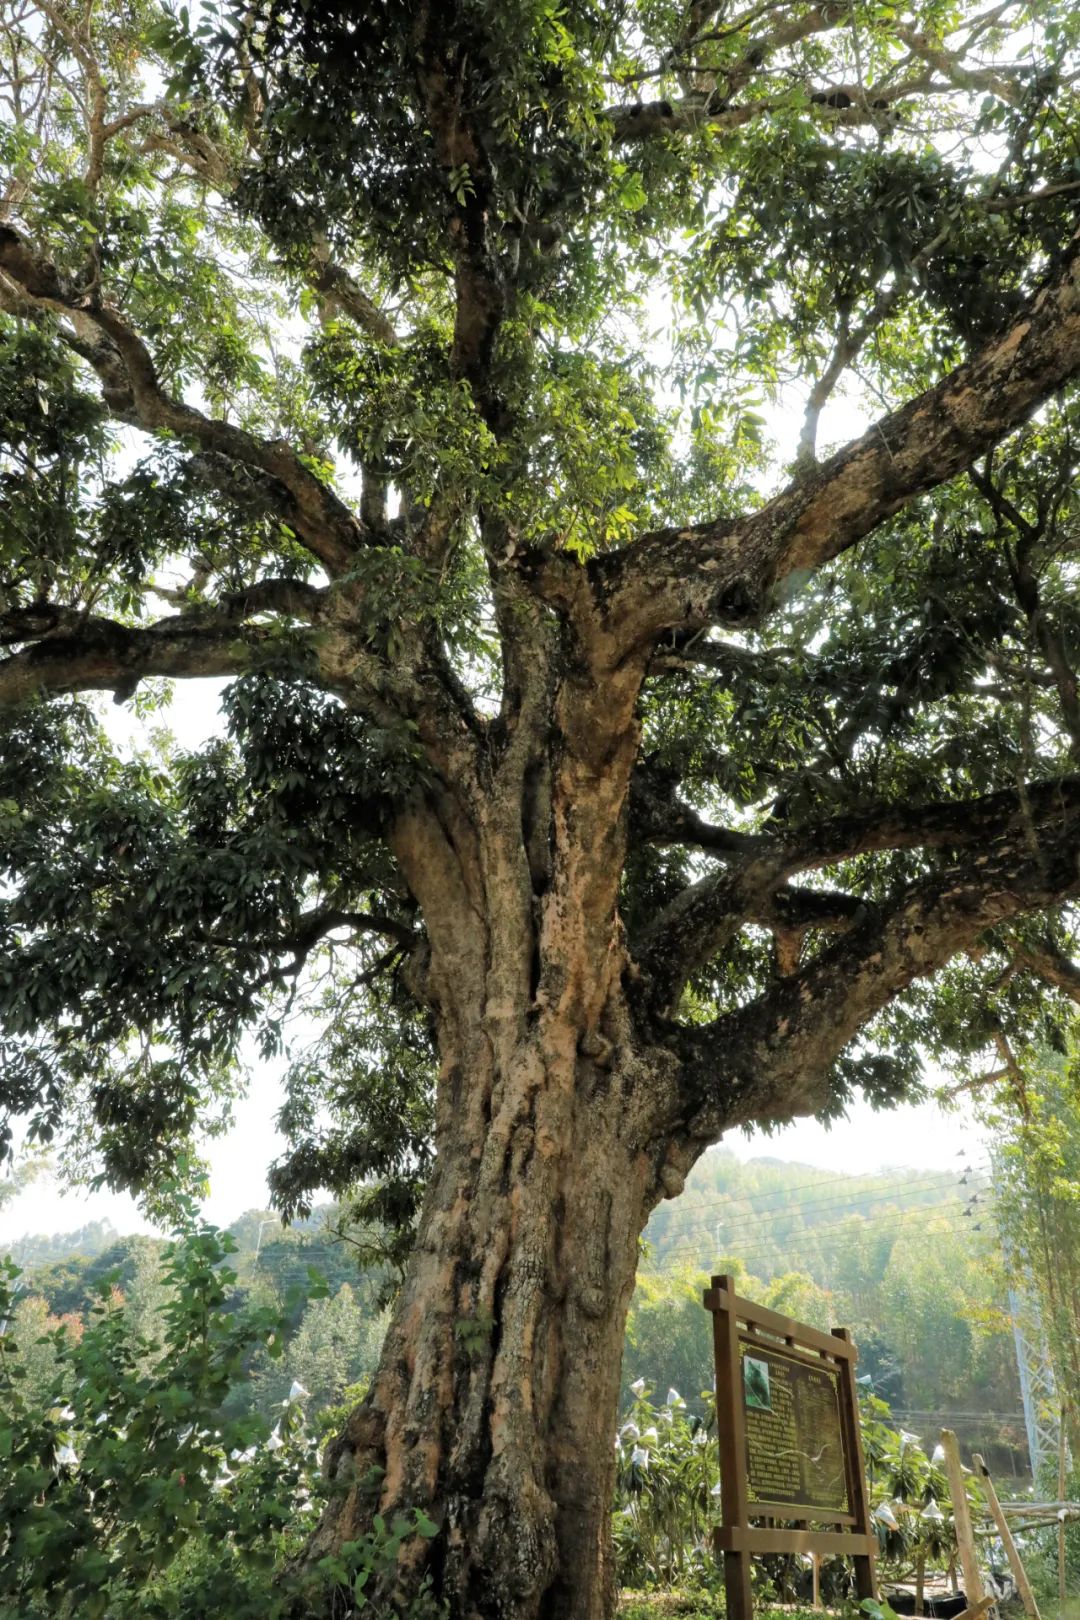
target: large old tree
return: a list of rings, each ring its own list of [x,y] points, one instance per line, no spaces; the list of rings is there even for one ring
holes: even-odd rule
[[[169,19],[149,0],[3,0],[0,231],[0,622],[3,1107],[88,1170],[162,1198],[194,1135],[226,1107],[246,1029],[288,1066],[287,1155],[273,1173],[281,1207],[352,1187],[409,1256],[377,1382],[326,1456],[340,1487],[311,1556],[354,1536],[374,1507],[424,1507],[441,1528],[401,1583],[429,1576],[455,1616],[603,1617],[611,1602],[608,1521],[621,1341],[642,1226],[707,1146],[734,1125],[835,1113],[859,1090],[882,1106],[916,1090],[927,1052],[978,1074],[1013,1066],[1019,1042],[1077,990],[1069,907],[1080,889],[1080,506],[1073,483],[1080,454],[1079,20],[1068,0],[882,6],[858,0],[361,0],[356,5],[237,0]],[[170,680],[224,680],[222,734],[202,750],[122,745],[104,692],[155,723]]]

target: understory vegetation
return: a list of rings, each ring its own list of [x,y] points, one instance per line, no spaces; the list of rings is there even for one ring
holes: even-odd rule
[[[319,1471],[321,1445],[360,1397],[375,1367],[394,1267],[373,1261],[378,1234],[329,1205],[288,1228],[270,1214],[251,1210],[226,1233],[192,1224],[177,1241],[118,1236],[102,1222],[65,1237],[27,1238],[15,1246],[23,1271],[10,1260],[0,1310],[6,1329],[0,1361],[0,1516],[6,1526],[0,1557],[0,1616],[69,1614],[96,1620],[169,1617],[285,1615],[295,1593],[290,1561],[303,1546],[329,1490]],[[705,1158],[686,1193],[684,1221],[654,1220],[626,1334],[613,1526],[619,1583],[629,1593],[668,1594],[662,1613],[713,1614],[722,1607],[722,1579],[710,1549],[720,1490],[712,1386],[711,1319],[700,1303],[705,1261],[741,1242],[762,1272],[733,1257],[709,1265],[734,1272],[740,1290],[817,1326],[856,1320],[860,1339],[864,1438],[885,1573],[908,1575],[918,1558],[947,1569],[955,1559],[944,1476],[929,1457],[933,1441],[898,1416],[914,1401],[986,1413],[974,1444],[1014,1462],[1022,1443],[1010,1324],[1001,1304],[1005,1284],[991,1226],[956,1214],[958,1202],[987,1198],[984,1180],[955,1174],[845,1176],[719,1151]],[[431,1523],[422,1514],[387,1525],[303,1579],[358,1596],[373,1569]],[[776,1558],[758,1567],[761,1601],[808,1598],[808,1570],[798,1560]],[[850,1597],[840,1564],[823,1570],[823,1594],[836,1603]]]
[[[196,1223],[161,1249],[153,1299],[137,1286],[126,1299],[116,1271],[97,1267],[92,1305],[46,1321],[38,1337],[28,1338],[18,1270],[7,1260],[0,1286],[0,1450],[0,1615],[10,1620],[59,1615],[88,1620],[180,1620],[228,1613],[233,1620],[286,1616],[296,1596],[339,1593],[360,1607],[369,1581],[390,1571],[405,1542],[433,1535],[436,1526],[420,1511],[376,1523],[372,1532],[302,1574],[294,1560],[331,1491],[319,1468],[320,1443],[343,1415],[328,1397],[355,1400],[345,1361],[316,1396],[295,1373],[321,1364],[305,1360],[305,1328],[346,1291],[308,1274],[303,1315],[298,1284],[286,1289],[280,1305],[239,1296],[235,1238]],[[709,1549],[720,1484],[710,1392],[695,1395],[696,1410],[672,1385],[663,1397],[638,1378],[616,1440],[615,1544],[620,1583],[633,1592],[679,1594],[660,1608],[629,1599],[623,1612],[714,1614],[722,1607],[720,1574]],[[954,1572],[957,1559],[945,1475],[915,1435],[900,1428],[864,1378],[863,1435],[883,1579],[909,1578],[916,1564]],[[757,1571],[761,1600],[791,1604],[807,1597],[808,1570],[799,1558],[762,1559]],[[835,1606],[852,1599],[842,1562],[823,1566],[822,1596]],[[410,1620],[440,1612],[423,1594],[407,1605]]]

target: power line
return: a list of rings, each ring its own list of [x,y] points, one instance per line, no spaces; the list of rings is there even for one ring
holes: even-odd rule
[[[846,1177],[843,1172],[824,1172],[815,1180],[782,1187],[760,1194],[761,1198],[769,1202],[779,1199],[783,1199],[795,1192],[817,1188],[835,1187],[838,1175],[841,1179],[853,1180],[862,1179],[888,1183],[890,1179],[889,1173],[884,1171],[864,1178],[850,1176]],[[755,1192],[734,1197],[722,1193],[719,1198],[702,1202],[733,1204],[752,1203],[759,1195]],[[953,1175],[953,1171],[942,1171],[934,1173],[945,1176]],[[891,1179],[895,1181],[898,1177],[894,1174]]]
[[[937,1172],[932,1177],[911,1181],[894,1192],[877,1194],[871,1191],[854,1194],[849,1193],[836,1197],[759,1212],[767,1218],[778,1220],[786,1216],[799,1217],[810,1211],[828,1208],[847,1207],[857,1214],[856,1204],[870,1201],[878,1203],[925,1189],[944,1188],[959,1181],[958,1172]],[[677,1222],[674,1217],[665,1223],[664,1233],[681,1231],[694,1222],[699,1212],[723,1206],[725,1200],[710,1200],[697,1203],[679,1212],[687,1220]],[[748,1211],[740,1214],[732,1226],[733,1235],[756,1226],[758,1211]],[[965,1175],[980,1174],[984,1167],[972,1167],[965,1171]],[[717,1216],[707,1218],[715,1223]]]
[[[1024,1421],[1024,1412],[1001,1412],[985,1409],[978,1411],[953,1411],[949,1409],[913,1409],[890,1406],[890,1411],[894,1417],[915,1419],[924,1418],[939,1418],[944,1417],[964,1421],[970,1421],[987,1418],[1006,1420]]]
[[[856,1219],[875,1220],[890,1213],[889,1208],[879,1209],[868,1215],[861,1214],[851,1199],[817,1201],[788,1209],[769,1212],[762,1221],[742,1219],[730,1226],[717,1216],[697,1218],[697,1208],[685,1212],[689,1219],[688,1223],[667,1224],[654,1240],[662,1244],[669,1235],[679,1236],[685,1231],[705,1226],[715,1229],[722,1227],[727,1235],[725,1241],[736,1241],[742,1234],[756,1239],[763,1235],[762,1229],[781,1225],[788,1216],[801,1219],[809,1212],[822,1209],[847,1209]],[[930,1190],[932,1185],[942,1192],[948,1190],[950,1182],[940,1183],[912,1182],[907,1190],[908,1196]],[[953,1200],[940,1200],[899,1207],[931,1211]],[[979,1186],[967,1202],[976,1202],[987,1189]],[[902,1195],[898,1193],[889,1203],[895,1207]]]
[[[875,1216],[854,1218],[862,1220],[864,1227],[876,1228],[890,1222],[896,1225],[905,1225],[916,1217],[931,1218],[940,1217],[940,1212],[966,1206],[964,1199],[956,1198],[933,1205],[912,1207],[907,1209],[884,1211]],[[839,1233],[848,1228],[847,1219],[833,1224],[809,1228],[797,1235],[807,1240],[815,1240],[825,1235]],[[719,1246],[721,1252],[730,1252],[748,1264],[751,1259],[757,1260],[772,1257],[756,1240],[748,1252],[739,1252],[737,1247],[728,1251],[727,1240]],[[663,1260],[674,1254],[696,1251],[702,1246],[694,1242],[684,1242],[666,1247],[658,1257]],[[964,1216],[949,1216],[947,1224],[957,1231],[964,1229],[956,1223]]]
[[[871,1217],[854,1217],[862,1220],[864,1228],[879,1229],[885,1225],[905,1226],[917,1218],[939,1218],[942,1211],[958,1211],[964,1202],[959,1199],[952,1199],[930,1207],[920,1206],[900,1210],[886,1211]],[[848,1219],[836,1223],[808,1229],[798,1234],[797,1238],[813,1241],[823,1236],[840,1234],[848,1229]],[[747,1253],[758,1258],[768,1258],[776,1244],[789,1241],[779,1237],[767,1248],[760,1240],[753,1242]],[[691,1242],[671,1247],[664,1253],[668,1254],[692,1251],[699,1246]],[[962,1214],[952,1213],[945,1219],[945,1224],[958,1231],[963,1229],[956,1222],[964,1218]],[[731,1252],[742,1258],[742,1254],[736,1247],[729,1249],[726,1242],[719,1245],[721,1252]]]
[[[979,1161],[976,1165],[966,1164],[953,1170],[942,1170],[918,1177],[919,1186],[925,1181],[940,1181],[944,1183],[958,1179],[963,1175],[980,1175],[990,1170],[989,1161]],[[849,1188],[838,1196],[847,1200],[859,1200],[891,1195],[897,1188],[898,1177],[889,1181],[882,1177],[879,1186],[856,1190]],[[776,1190],[762,1196],[770,1204],[786,1199],[793,1193],[803,1189],[831,1187],[836,1191],[836,1179],[801,1184]],[[723,1194],[717,1198],[700,1200],[692,1206],[694,1210],[720,1207],[731,1208],[733,1204],[750,1202],[754,1195],[732,1200]],[[739,1223],[760,1212],[775,1213],[763,1204],[754,1208],[736,1211]],[[910,1181],[900,1184],[900,1191],[916,1184]],[[832,1198],[819,1202],[833,1202]]]

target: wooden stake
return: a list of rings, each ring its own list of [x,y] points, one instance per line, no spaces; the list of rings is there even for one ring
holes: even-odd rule
[[[957,1616],[955,1620],[978,1620],[994,1606],[995,1600],[992,1596],[982,1597],[977,1603],[970,1606]]]
[[[1026,1612],[1030,1620],[1040,1620],[1039,1609],[1022,1561],[985,1462],[980,1454],[973,1454],[973,1464],[982,1477],[982,1488],[1010,1564],[1011,1569]]]
[[[920,1550],[917,1555],[916,1570],[915,1610],[916,1616],[923,1616],[925,1612],[925,1577],[926,1557],[925,1550]]]
[[[948,1428],[941,1430],[940,1440],[945,1454],[946,1471],[949,1479],[957,1544],[963,1573],[965,1593],[969,1606],[978,1605],[984,1597],[984,1593],[976,1556],[974,1537],[956,1435]]]
[[[812,1607],[816,1610],[821,1609],[820,1584],[820,1555],[815,1552],[811,1554],[812,1592]]]
[[[1066,1471],[1066,1417],[1064,1401],[1061,1403],[1060,1418],[1058,1474],[1058,1499],[1059,1505],[1065,1501]],[[1065,1533],[1066,1523],[1064,1519],[1059,1519],[1058,1538],[1058,1569],[1059,1601],[1064,1604],[1066,1596],[1066,1544]]]

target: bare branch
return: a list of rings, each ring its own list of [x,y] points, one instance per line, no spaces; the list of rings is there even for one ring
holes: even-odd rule
[[[863,854],[902,849],[967,849],[1002,836],[1025,836],[1034,841],[1044,833],[1069,826],[1080,814],[1080,776],[1071,776],[965,800],[942,800],[919,806],[885,804],[793,830],[777,839],[785,875],[826,866]]]

